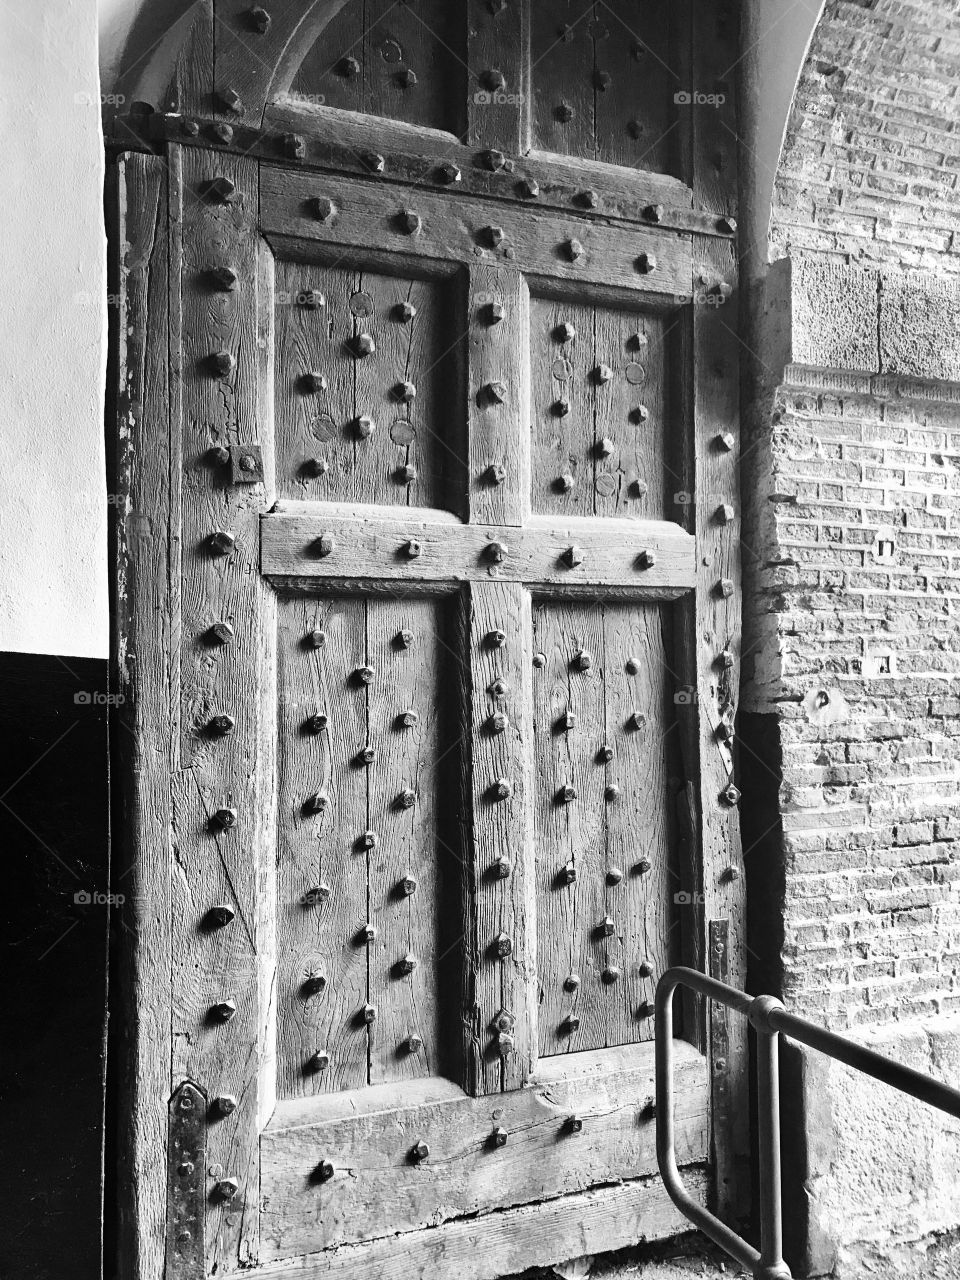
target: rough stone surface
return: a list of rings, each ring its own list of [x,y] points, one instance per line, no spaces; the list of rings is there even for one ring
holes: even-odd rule
[[[898,275],[887,272],[883,277],[880,293],[880,327],[881,367],[886,372],[928,379],[960,381],[960,280]]]
[[[838,261],[826,261],[799,256],[791,259],[792,361],[824,368],[852,369],[873,372],[879,369],[877,325],[878,273]]]

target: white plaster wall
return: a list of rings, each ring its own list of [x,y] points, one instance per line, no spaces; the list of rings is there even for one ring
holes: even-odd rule
[[[744,0],[742,14],[741,127],[742,154],[741,241],[745,273],[749,278],[761,274],[768,260],[769,227],[775,181],[785,133],[797,82],[826,0]]]
[[[103,410],[106,338],[105,243],[102,212],[103,156],[100,122],[96,0],[36,0],[7,8],[0,48],[0,189],[4,196],[3,236],[0,263],[0,650],[105,657],[108,645],[106,510]]]

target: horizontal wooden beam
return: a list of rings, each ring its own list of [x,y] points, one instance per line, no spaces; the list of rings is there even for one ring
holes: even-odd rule
[[[354,1091],[346,1095],[280,1104],[261,1139],[262,1259],[269,1261],[391,1233],[413,1231],[448,1220],[585,1191],[608,1180],[612,1167],[640,1177],[656,1171],[653,1046],[648,1043],[543,1059],[530,1085],[492,1097],[470,1097],[444,1079],[410,1081]],[[704,1162],[709,1148],[709,1086],[705,1060],[689,1044],[677,1042],[675,1119],[679,1160],[684,1164]],[[427,1154],[419,1161],[413,1152],[417,1143],[426,1143]]]
[[[619,221],[669,230],[731,238],[735,233],[727,217],[692,209],[692,190],[673,176],[583,159],[533,151],[521,156],[496,157],[492,168],[489,150],[465,145],[451,134],[395,121],[290,101],[270,105],[263,129],[235,121],[229,141],[223,141],[223,122],[173,114],[116,117],[111,127],[112,143],[127,148],[139,141],[154,145],[171,142],[232,150],[268,161],[282,160],[299,170],[365,176],[370,172],[361,155],[371,150],[385,157],[381,181],[434,190],[445,189],[443,165],[454,165],[461,175],[454,184],[457,194],[524,207],[565,210],[587,221]],[[596,207],[587,204],[587,191],[597,194]]]
[[[692,536],[671,522],[535,517],[523,527],[474,526],[461,523],[436,511],[390,507],[350,507],[288,502],[261,517],[261,569],[266,576],[309,580],[334,586],[339,582],[376,591],[378,582],[437,591],[470,581],[500,580],[523,583],[550,595],[628,594],[634,598],[675,599],[692,587],[695,579],[695,544]]]
[[[592,1253],[601,1253],[676,1236],[690,1229],[687,1221],[670,1200],[658,1177],[651,1177],[485,1216],[469,1218],[357,1245],[350,1245],[259,1268],[255,1274],[263,1280],[432,1280],[450,1275],[458,1280],[494,1280]],[[709,1181],[705,1167],[695,1166],[683,1170],[687,1190],[699,1203],[706,1203]],[[225,1280],[249,1280],[250,1271],[232,1274]]]
[[[368,180],[307,173],[264,164],[261,173],[261,228],[268,237],[283,236],[330,246],[339,255],[345,245],[373,255],[391,254],[414,260],[506,264],[530,276],[575,283],[589,283],[629,290],[638,303],[647,295],[664,300],[662,305],[679,306],[693,297],[691,238],[651,227],[639,228],[601,222],[587,222],[576,215],[528,206],[491,205],[444,189],[410,193],[372,176]]]

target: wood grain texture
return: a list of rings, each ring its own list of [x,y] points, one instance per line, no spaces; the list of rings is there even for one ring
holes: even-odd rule
[[[438,822],[444,786],[441,719],[444,700],[441,674],[448,666],[438,601],[427,599],[395,599],[388,597],[367,602],[367,656],[376,673],[368,708],[368,740],[377,753],[367,771],[370,825],[381,841],[369,855],[368,918],[378,932],[368,949],[368,999],[379,1010],[371,1033],[370,1084],[411,1079],[438,1073],[443,1035],[438,988],[446,958],[441,918],[446,900],[441,891],[441,846],[445,841]],[[420,1036],[423,1048],[411,1053],[403,1046],[410,1035]],[[406,788],[415,793],[415,804],[403,808],[397,801]],[[397,636],[406,629],[415,637],[408,648],[397,643]],[[417,884],[413,894],[403,893],[403,881],[411,875]],[[417,966],[407,974],[402,962],[411,956]]]
[[[455,322],[449,285],[281,259],[277,264],[277,339],[276,350],[278,490],[281,496],[400,505],[440,506],[456,497],[464,472],[460,435],[447,407],[455,380],[450,325]],[[362,334],[374,339],[374,354],[358,360],[353,345]],[[374,421],[373,433],[362,438],[356,426],[361,415]],[[410,402],[399,399],[399,387],[412,382],[416,395]],[[307,305],[313,293],[324,298],[320,307]],[[411,319],[403,319],[405,305],[416,309]],[[409,464],[416,469],[411,478],[400,470]]]
[[[737,806],[722,802],[719,794],[733,778],[735,764],[729,748],[715,739],[721,714],[734,715],[741,632],[741,570],[739,550],[739,343],[733,318],[738,304],[736,247],[704,238],[697,242],[697,275],[710,285],[726,285],[725,305],[693,307],[692,341],[698,553],[697,626],[687,642],[698,669],[700,704],[698,724],[700,825],[705,920],[727,920],[727,981],[741,988],[746,979],[744,878]],[[734,77],[725,78],[738,43],[737,5],[691,1],[694,82],[716,84],[725,92],[725,101],[714,110],[694,112],[690,126],[691,176],[698,205],[734,214],[737,195],[737,148],[729,131],[737,115]],[[723,1068],[713,1071],[714,1094],[713,1141],[718,1211],[733,1220],[747,1212],[749,1135],[747,1131],[748,1055],[747,1031],[741,1019],[729,1018]],[[732,432],[737,443],[731,451],[719,450],[713,441],[719,432]],[[732,504],[735,519],[719,523],[715,512],[720,503]],[[723,648],[734,656],[734,667],[726,670],[717,660]],[[721,579],[733,584],[732,594],[723,597],[717,589]],[[741,873],[736,877],[727,874],[729,866]]]
[[[668,607],[607,604],[604,611],[606,741],[615,749],[607,768],[607,781],[620,789],[615,799],[606,802],[606,868],[617,868],[624,874],[620,883],[606,883],[606,910],[619,926],[608,947],[607,960],[620,968],[621,978],[611,989],[608,1007],[609,1027],[628,1040],[653,1039],[653,1019],[642,1008],[644,1001],[652,1002],[659,977],[666,968],[680,960],[673,897],[679,882],[676,869],[671,782],[679,764],[676,715],[689,704],[673,702],[675,691],[685,698],[693,691],[678,685],[677,656],[672,649]],[[641,970],[644,964],[651,966],[649,976]],[[641,718],[642,728],[636,728],[635,715]]]
[[[670,338],[678,322],[675,317],[579,303],[568,299],[537,297],[531,306],[531,419],[533,424],[532,505],[537,512],[576,515],[604,515],[643,519],[672,518],[678,477],[668,461],[667,439],[675,429],[668,388],[674,372]],[[598,370],[609,369],[609,381],[600,381]],[[568,324],[574,331],[574,338],[564,337]]]
[[[639,8],[622,0],[561,0],[553,5],[531,5],[533,145],[544,150],[664,173],[676,172],[676,148],[671,145],[671,122],[676,117],[675,92],[681,88],[673,49],[672,6],[663,0]]]
[[[261,566],[265,575],[310,578],[332,582],[339,578],[405,582],[453,583],[495,581],[545,584],[559,593],[594,592],[600,587],[652,595],[678,595],[688,588],[694,572],[692,538],[677,526],[664,522],[534,519],[522,528],[465,525],[437,519],[438,513],[409,511],[406,519],[396,519],[392,510],[338,509],[311,510],[300,504],[287,504],[262,518]],[[571,569],[563,555],[573,544],[584,551],[583,563]],[[329,555],[318,555],[317,540],[325,533],[333,536],[335,545]],[[489,549],[494,541],[508,548],[503,563],[493,563]],[[645,568],[641,556],[646,550],[656,555],[654,565]],[[409,557],[409,542],[419,543],[419,554]]]
[[[241,1185],[230,1201],[211,1197],[206,1218],[207,1266],[221,1268],[256,1250],[258,1193],[257,1170],[261,1076],[271,1014],[261,974],[271,963],[274,902],[262,856],[273,840],[272,774],[274,703],[272,594],[257,572],[256,526],[265,500],[261,484],[234,486],[209,457],[214,445],[261,444],[268,476],[272,470],[272,441],[260,425],[270,421],[268,358],[272,299],[261,271],[256,221],[258,172],[254,163],[192,150],[175,156],[171,171],[181,178],[171,198],[171,218],[182,245],[173,286],[180,303],[174,326],[175,366],[182,376],[182,609],[180,617],[180,771],[175,779],[173,829],[175,872],[173,880],[173,1083],[192,1078],[212,1097],[231,1093],[240,1103],[232,1115],[211,1126],[207,1146],[208,1159]],[[210,291],[206,273],[210,264],[234,268],[239,286],[228,293]],[[225,205],[203,196],[205,183],[219,174],[234,181],[237,196]],[[236,918],[224,928],[208,928],[207,912],[220,901],[233,906]],[[229,555],[213,555],[208,539],[215,530],[232,530],[237,542]],[[230,621],[235,633],[231,644],[212,644],[209,631],[215,621]],[[219,350],[231,353],[235,364],[224,377],[212,373],[208,357]],[[210,819],[222,807],[237,809],[236,825],[230,830],[218,829]],[[214,737],[208,723],[216,713],[233,717],[232,731]],[[238,1010],[228,1022],[216,1021],[212,1006],[231,998]]]
[[[371,3],[347,5],[322,29],[301,63],[289,87],[292,94],[329,107],[460,133],[464,127],[466,90],[466,15],[462,6],[451,5],[445,0],[427,0],[415,8],[389,0],[375,0]],[[355,75],[343,60],[353,58],[358,64]],[[409,84],[404,72],[413,72],[416,83]]]
[[[177,589],[170,567],[170,473],[180,447],[170,425],[170,387],[166,345],[169,293],[166,167],[159,156],[127,155],[119,158],[108,189],[107,205],[116,223],[110,254],[111,291],[118,297],[114,370],[117,419],[115,441],[115,574],[113,580],[113,646],[120,732],[124,740],[116,782],[121,801],[116,873],[125,893],[117,980],[124,1023],[120,1042],[126,1068],[119,1074],[119,1252],[133,1276],[158,1276],[162,1271],[166,1208],[166,1163],[156,1155],[166,1149],[171,1049],[171,900],[170,797],[171,745],[167,728],[171,719],[169,598]]]
[[[366,604],[361,599],[282,601],[278,630],[280,714],[278,741],[280,843],[279,855],[277,1007],[278,1011],[278,1095],[285,1098],[364,1087],[369,1079],[369,1030],[358,1018],[368,992],[368,957],[357,936],[366,919],[368,888],[368,853],[359,842],[370,826],[366,770],[356,764],[356,755],[367,739],[367,692],[354,681],[355,670],[367,661]],[[304,806],[318,792],[328,796],[328,807],[324,813],[308,813]],[[309,975],[318,971],[326,978],[325,990],[313,994],[304,986]],[[330,1055],[329,1067],[315,1070],[310,1061],[320,1050]],[[315,713],[327,716],[326,728],[316,733],[307,723]],[[309,636],[316,630],[324,632],[325,643],[314,649]],[[322,885],[329,886],[329,898],[314,892]]]
[[[302,1103],[293,1108],[292,1126],[280,1111],[262,1137],[266,1251],[272,1259],[441,1223],[471,1214],[584,1191],[606,1177],[611,1165],[640,1176],[656,1168],[654,1122],[646,1107],[655,1090],[651,1046],[579,1054],[563,1062],[563,1071],[544,1068],[530,1085],[492,1100],[470,1097],[441,1082],[429,1081],[373,1089],[351,1115],[338,1108],[328,1121],[313,1103],[313,1117],[307,1122]],[[676,1101],[677,1148],[680,1164],[702,1161],[706,1151],[704,1120],[708,1088],[704,1060],[689,1047],[678,1043]],[[410,1147],[422,1139],[429,1147],[429,1157],[414,1167],[409,1160]],[[322,1158],[332,1162],[334,1175],[319,1183],[311,1175]],[[506,1145],[496,1146],[490,1139],[495,1125],[507,1131]],[[571,1132],[568,1119],[574,1113],[584,1121],[581,1133]]]
[[[469,854],[463,907],[466,938],[464,975],[465,1089],[481,1095],[518,1087],[527,1082],[536,1058],[536,1005],[534,995],[536,943],[531,835],[529,821],[531,798],[530,643],[530,606],[528,593],[518,584],[491,580],[472,583],[467,598],[467,652],[465,697],[469,699]],[[506,1013],[512,1044],[502,1050],[495,1019]],[[495,946],[500,936],[509,940],[510,954],[498,957]],[[495,867],[501,856],[508,861],[508,875],[498,876]],[[504,729],[498,729],[490,718],[499,712],[508,718]],[[491,643],[491,636],[500,631],[506,636],[503,645]],[[497,794],[500,781],[507,783],[509,795]]]
[[[535,825],[541,1056],[576,1052],[618,1042],[609,1035],[606,1007],[611,991],[601,980],[609,942],[598,932],[606,910],[604,765],[597,757],[605,741],[603,605],[539,603],[535,616],[533,651],[546,661],[533,671],[537,779]],[[562,789],[571,784],[576,792],[572,802],[563,802]],[[589,658],[589,670],[579,670],[578,656]],[[570,974],[579,979],[577,990],[568,990]],[[575,1030],[568,1021],[572,1015],[580,1020]],[[568,867],[576,880],[565,882]],[[566,716],[574,717],[568,729]]]
[[[472,1218],[404,1234],[400,1250],[396,1235],[361,1245],[347,1246],[267,1266],[259,1272],[268,1280],[381,1280],[433,1280],[443,1267],[464,1280],[493,1280],[538,1266],[563,1262],[587,1252],[599,1253],[676,1235],[686,1231],[686,1221],[666,1195],[659,1178],[638,1178],[618,1185],[522,1207],[486,1217]],[[701,1166],[684,1169],[687,1191],[701,1204],[707,1200],[709,1176]],[[240,1272],[228,1280],[240,1280]]]
[[[407,203],[402,193],[377,180],[363,181],[330,175],[319,184],[314,176],[264,165],[261,182],[261,219],[265,233],[363,250],[372,257],[374,252],[451,262],[504,261],[530,275],[571,282],[600,284],[674,300],[688,298],[692,292],[688,238],[649,228],[628,230],[542,209],[500,205],[494,210],[479,202],[445,192],[419,191],[413,208],[423,219],[422,231],[414,237],[402,230],[397,218]],[[331,199],[340,211],[328,226],[310,214],[310,199],[321,194]],[[498,250],[491,247],[487,228],[495,222],[506,234]],[[584,255],[572,262],[567,247],[572,238],[581,241]],[[645,273],[638,264],[643,253],[656,257],[657,269]]]
[[[468,364],[467,369],[469,476],[469,520],[477,524],[522,525],[529,513],[530,466],[526,427],[529,411],[529,296],[524,278],[518,270],[483,265],[469,269],[468,314]],[[492,384],[502,384],[505,394],[501,403],[484,391]],[[501,468],[495,477],[490,468]]]
[[[522,155],[528,147],[529,83],[529,5],[525,3],[496,6],[482,0],[466,0],[463,9],[467,26],[466,64],[467,68],[466,139],[470,146],[497,149],[509,155]]]
[[[608,602],[570,607],[541,601],[535,613],[534,647],[544,664],[534,670],[537,825],[538,974],[541,1012],[540,1053],[545,1056],[651,1039],[654,1026],[643,1001],[652,1000],[657,976],[679,955],[671,940],[673,885],[678,881],[672,855],[671,793],[667,781],[676,765],[672,659],[665,649],[661,608]],[[569,781],[577,796],[567,804],[560,802],[561,789]],[[597,927],[606,916],[612,923],[612,936],[604,937]],[[580,653],[591,659],[588,671],[578,670]],[[564,985],[571,973],[580,979],[573,992]],[[574,715],[572,728],[566,728],[567,713]]]

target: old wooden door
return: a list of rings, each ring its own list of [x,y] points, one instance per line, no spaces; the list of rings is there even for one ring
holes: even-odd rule
[[[682,958],[736,978],[740,950],[732,676],[738,645],[735,319],[724,306],[734,286],[728,88],[718,86],[736,26],[712,5],[702,26],[684,3],[421,3],[306,6],[313,19],[221,6],[185,47],[165,109],[121,122],[156,153],[125,152],[116,162],[118,414],[117,653],[125,713],[119,735],[130,907],[120,1074],[129,1086],[123,1104],[124,1275],[174,1278],[229,1274],[494,1276],[680,1229],[655,1176],[651,1013],[658,974]],[[730,1030],[691,1009],[678,1033],[680,1154],[692,1184],[731,1202],[741,1133],[735,1114],[742,1046]],[[692,71],[693,32],[711,70]]]

